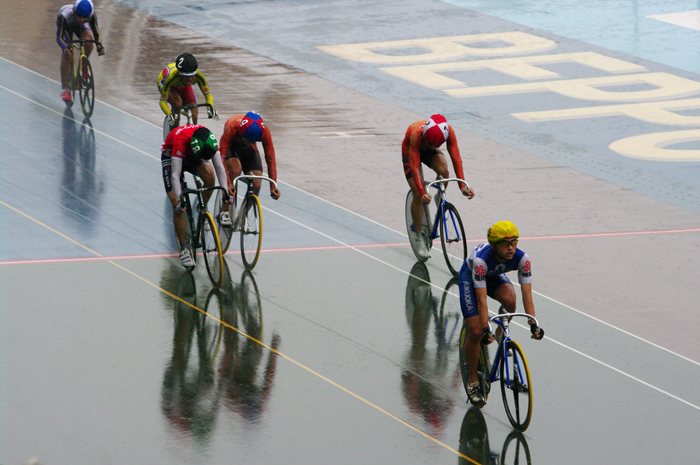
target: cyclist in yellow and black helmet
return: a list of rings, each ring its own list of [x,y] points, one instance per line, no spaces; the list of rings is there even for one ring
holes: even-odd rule
[[[487,232],[488,242],[482,243],[470,252],[462,267],[459,277],[460,305],[464,318],[464,323],[468,328],[469,332],[463,347],[470,373],[468,396],[471,403],[479,408],[486,404],[478,382],[477,365],[481,340],[489,344],[495,339],[488,326],[488,317],[487,296],[497,300],[501,305],[498,313],[514,313],[516,309],[516,294],[513,285],[505,273],[517,270],[525,314],[536,317],[532,295],[531,272],[531,260],[525,252],[518,248],[519,232],[516,226],[510,221],[499,221],[489,228]],[[529,319],[533,339],[541,340],[544,335],[544,330],[536,325],[535,319]]]

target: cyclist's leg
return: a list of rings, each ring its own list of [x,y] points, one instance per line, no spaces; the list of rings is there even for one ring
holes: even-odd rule
[[[187,105],[191,104],[195,105],[197,103],[195,94],[191,85],[189,86],[178,87],[177,91],[181,99],[182,105]],[[198,124],[198,108],[196,107],[191,109],[192,121],[193,124]]]
[[[423,219],[423,215],[424,209],[412,171],[407,160],[403,160],[403,168],[406,179],[412,192],[411,214],[413,223],[414,230],[417,236],[421,231],[421,227]],[[429,233],[427,230],[425,234]]]
[[[490,283],[489,281],[488,295],[500,303],[499,313],[514,313],[516,310],[516,294],[513,285],[505,274],[501,274],[496,276]],[[502,331],[499,325],[497,328],[495,336],[497,340],[500,340]]]
[[[246,145],[236,152],[240,155],[241,166],[244,173],[260,176],[263,174],[262,167],[262,163],[260,155],[256,145]],[[262,179],[255,179],[253,182],[253,191],[255,195],[259,197],[260,187],[261,189]]]
[[[449,178],[449,171],[446,159],[444,155],[440,150],[436,150],[435,154],[432,158],[429,166],[439,175],[443,178]]]
[[[172,205],[173,211],[173,222],[175,231],[179,244],[183,244],[186,240],[186,221],[184,212],[177,213],[176,208],[181,199],[177,199],[172,189],[172,171],[170,162],[171,158],[165,155],[161,156],[163,180],[166,194]]]
[[[94,36],[92,31],[88,23],[83,23],[81,31],[81,36],[83,40],[94,40]],[[85,53],[88,58],[94,49],[94,45],[92,42],[84,43]]]
[[[169,92],[168,97],[168,101],[171,105],[171,109],[174,107],[180,107],[183,105],[183,101],[180,95],[179,90],[181,88],[172,87]],[[176,124],[179,125],[180,123],[180,115],[179,111],[176,115]]]
[[[216,184],[216,180],[215,171],[212,164],[209,162],[202,162],[197,169],[197,173],[204,183],[204,187],[212,187]],[[208,191],[203,194],[203,198],[206,206],[210,198],[214,191]]]
[[[73,54],[73,49],[71,44],[74,31],[69,28],[62,30],[61,41],[69,46],[65,49],[62,49],[62,54],[60,67],[61,77],[61,84],[63,89],[67,89],[69,87],[70,79],[70,73],[72,72]]]
[[[229,155],[225,163],[227,171],[229,182],[233,183],[236,178],[242,174],[242,166],[240,161],[237,157],[235,152],[232,147],[229,151]],[[233,184],[232,187],[235,196],[236,194],[237,184]]]
[[[467,336],[464,342],[464,347],[459,350],[464,350],[465,356],[469,370],[469,382],[474,383],[478,381],[477,368],[483,324],[482,318],[479,314],[476,295],[471,275],[471,271],[465,263],[460,272],[459,279],[459,293],[460,305],[464,320],[463,324],[468,330]]]

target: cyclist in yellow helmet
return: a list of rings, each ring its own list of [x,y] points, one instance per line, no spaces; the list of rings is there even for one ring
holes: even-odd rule
[[[485,403],[485,397],[478,383],[477,366],[481,340],[489,344],[495,339],[488,326],[488,315],[487,296],[497,300],[501,305],[498,313],[514,313],[516,309],[516,294],[513,285],[506,275],[507,272],[517,270],[525,314],[536,317],[532,295],[531,272],[531,261],[528,255],[517,247],[519,236],[518,228],[511,221],[499,221],[489,228],[487,232],[488,242],[481,244],[470,252],[461,269],[459,277],[460,305],[464,318],[464,323],[468,328],[469,332],[464,345],[460,350],[464,350],[470,375],[468,393],[469,401],[480,409]],[[533,339],[541,340],[545,333],[533,319],[529,319]]]

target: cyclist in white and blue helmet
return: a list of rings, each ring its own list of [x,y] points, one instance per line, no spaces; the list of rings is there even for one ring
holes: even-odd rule
[[[64,5],[59,11],[57,21],[57,43],[62,48],[61,71],[61,80],[63,91],[60,96],[68,105],[72,105],[72,98],[68,84],[73,56],[73,51],[71,43],[73,36],[78,36],[85,40],[96,40],[98,55],[105,55],[105,50],[102,45],[97,23],[97,19],[92,0],[77,0],[72,4]],[[93,43],[88,41],[85,45],[86,56],[90,56],[93,49]]]

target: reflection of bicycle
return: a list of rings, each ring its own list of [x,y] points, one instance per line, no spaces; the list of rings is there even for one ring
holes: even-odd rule
[[[240,232],[240,248],[243,261],[247,270],[252,270],[255,266],[259,257],[261,247],[263,227],[262,213],[259,199],[253,192],[253,180],[258,179],[266,180],[277,187],[276,182],[267,176],[249,175],[240,175],[233,182],[237,192],[241,192],[237,187],[237,182],[240,181],[246,184],[246,189],[240,209],[237,209],[237,196],[234,197],[234,202],[229,208],[229,217],[232,223],[230,226],[221,224],[221,210],[223,203],[223,195],[229,195],[225,190],[217,191],[213,213],[217,220],[218,232],[221,242],[223,254],[228,250],[233,233]]]
[[[191,109],[199,107],[206,107],[211,110],[214,108],[209,104],[204,103],[200,104],[186,104],[182,106],[175,106],[170,109],[173,114],[180,114],[179,123],[179,127],[187,124],[192,124],[192,114]],[[163,137],[164,141],[168,134],[177,126],[172,126],[170,123],[169,116],[165,116],[163,127]],[[183,123],[183,119],[187,121]]]
[[[185,208],[186,218],[186,241],[196,265],[196,249],[202,249],[202,253],[209,277],[214,287],[219,289],[223,282],[223,257],[218,232],[211,214],[207,209],[203,196],[204,192],[216,190],[226,192],[224,188],[217,186],[203,188],[200,178],[193,175],[197,189],[188,189],[183,175],[182,181],[183,191],[181,195],[181,200]],[[195,195],[198,215],[195,228],[195,222],[190,195]]]
[[[431,223],[430,209],[428,204],[423,204],[423,216],[420,236],[416,235],[411,212],[411,207],[413,200],[413,191],[409,190],[406,199],[406,207],[405,214],[407,230],[411,246],[416,257],[421,261],[425,261],[430,257],[429,253],[432,247],[433,240],[440,236],[443,252],[448,268],[455,277],[459,274],[462,264],[467,255],[467,243],[461,218],[455,206],[447,201],[445,183],[452,181],[462,183],[469,188],[467,183],[457,178],[442,179],[438,176],[438,179],[426,185],[426,192],[432,187],[436,189],[435,200],[437,207],[434,218]]]
[[[222,321],[235,330],[226,330],[224,336],[224,345],[219,368],[219,390],[222,394],[225,406],[233,412],[250,421],[256,421],[264,411],[272,389],[276,372],[277,352],[281,342],[280,336],[273,332],[267,359],[267,363],[263,363],[266,351],[262,342],[264,334],[260,294],[253,275],[249,270],[245,270],[241,277],[240,285],[234,285],[232,289],[233,293],[230,304],[222,308]]]
[[[490,359],[487,345],[482,344],[477,368],[479,380],[485,400],[489,394],[491,383],[500,379],[501,389],[505,410],[511,425],[518,431],[525,431],[529,425],[532,413],[532,394],[530,374],[526,359],[520,345],[509,337],[509,319],[513,317],[524,317],[534,320],[539,327],[536,317],[521,313],[506,313],[491,317],[489,321],[498,325],[502,330],[502,335],[492,364]],[[463,325],[460,337],[460,367],[465,390],[468,390],[469,380],[469,372],[465,358],[464,345],[468,331],[468,327]]]
[[[79,50],[79,57],[76,66],[75,53],[73,53],[73,57],[71,63],[71,69],[69,79],[69,87],[71,94],[71,101],[65,101],[68,107],[72,106],[76,90],[78,91],[82,110],[86,118],[90,118],[93,113],[95,88],[94,77],[91,65],[85,51],[85,43],[98,43],[94,40],[87,40],[80,37],[76,37],[71,40],[71,45],[74,49]]]
[[[470,408],[466,413],[462,422],[460,434],[460,442],[459,453],[463,456],[459,458],[458,464],[475,463],[486,465],[493,465],[520,464],[531,465],[531,459],[529,447],[525,438],[520,431],[512,431],[505,439],[500,456],[490,448],[488,431],[486,422],[480,410],[475,408]]]
[[[212,435],[216,423],[216,418],[220,403],[220,393],[217,389],[215,361],[218,355],[221,338],[221,326],[212,324],[213,320],[196,309],[197,301],[197,290],[193,274],[185,272],[181,276],[176,290],[171,291],[177,296],[173,311],[174,332],[171,358],[166,367],[163,377],[161,408],[163,414],[173,427],[179,431],[199,439],[206,439]],[[212,292],[206,299],[209,306]]]

